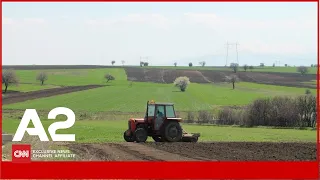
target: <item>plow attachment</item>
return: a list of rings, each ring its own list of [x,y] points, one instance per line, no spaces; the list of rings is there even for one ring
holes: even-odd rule
[[[181,142],[197,142],[199,137],[200,137],[200,133],[190,133],[183,131],[183,136],[182,134]]]

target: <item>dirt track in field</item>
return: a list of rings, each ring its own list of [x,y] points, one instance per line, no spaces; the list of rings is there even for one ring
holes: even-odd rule
[[[142,68],[128,67],[125,68],[128,80],[131,81],[152,82],[161,83],[172,83],[177,77],[181,76],[185,76],[189,78],[191,82],[200,83],[219,83],[224,82],[225,77],[235,73],[228,71],[222,71],[214,70],[216,71],[204,70],[182,70],[162,69],[158,69],[152,68],[148,69]],[[305,83],[309,81],[316,80],[316,75],[310,74],[302,75],[298,73],[288,73],[266,72],[237,72],[237,75],[241,81],[248,82],[258,83],[262,84],[279,85],[293,87],[316,88],[316,86],[311,84]]]
[[[4,105],[9,104],[31,100],[39,98],[47,97],[64,94],[73,92],[86,90],[95,88],[102,87],[102,85],[88,85],[84,86],[76,86],[66,87],[47,89],[37,91],[27,92],[15,92],[11,94],[10,93],[3,97],[2,104]]]
[[[286,161],[295,161],[316,160],[316,143],[285,143],[239,142],[192,143],[152,143],[115,143],[93,144],[71,144],[67,145],[68,148],[79,156],[83,160],[108,161],[187,161],[256,161],[260,160],[271,161],[277,161],[281,160]]]
[[[71,144],[67,145],[68,148],[79,156],[83,160],[107,161],[166,161],[173,161],[177,160],[181,161],[186,160],[188,161],[193,160],[197,160],[195,159],[183,156],[158,149],[157,148],[149,147],[143,144],[133,143],[109,143],[105,144]]]

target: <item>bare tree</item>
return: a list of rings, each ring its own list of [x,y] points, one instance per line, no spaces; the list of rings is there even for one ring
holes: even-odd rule
[[[190,83],[189,78],[184,76],[185,77],[179,77],[175,79],[174,84],[176,87],[180,87],[178,88],[183,92],[185,91],[187,87]]]
[[[44,80],[45,82],[48,78],[48,76],[46,72],[42,72],[38,73],[38,74],[36,78],[36,80],[40,81],[42,86],[44,84]]]
[[[115,63],[114,59],[112,62],[111,60],[111,64],[114,65]]]
[[[301,66],[297,68],[297,72],[299,72],[303,75],[307,73],[308,73],[309,68],[308,70],[308,68],[304,66]]]
[[[238,70],[239,65],[236,63],[232,63],[231,62],[230,67],[234,72],[235,74]]]
[[[235,88],[235,83],[239,81],[239,78],[235,75],[229,75],[231,76],[226,76],[225,80],[230,83],[232,83],[233,87],[234,90]]]
[[[4,70],[2,74],[2,84],[6,85],[5,86],[5,90],[4,93],[6,93],[8,88],[8,86],[13,85],[19,84],[18,83],[19,81],[17,76],[15,72],[12,70]]]
[[[175,68],[177,66],[177,62],[175,62],[174,64]]]
[[[121,60],[123,67],[125,63],[125,62],[123,59],[122,62]]]
[[[243,67],[245,71],[246,72],[248,68],[248,65],[246,63]]]
[[[202,61],[198,63],[203,67],[205,66],[206,62],[205,61]]]
[[[108,73],[106,74],[105,75],[105,80],[106,78],[108,83],[110,80],[115,80],[115,77]]]

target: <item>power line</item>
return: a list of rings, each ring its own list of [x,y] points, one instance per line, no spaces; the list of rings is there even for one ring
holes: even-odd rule
[[[237,56],[236,59],[238,64],[239,64],[238,53],[238,46],[241,45],[237,42],[238,43],[230,43],[227,41],[226,45],[225,43],[226,47],[226,67],[228,65],[228,61],[229,51],[229,47],[235,45],[236,47],[236,52]]]
[[[145,57],[141,56],[140,57],[140,61],[141,63],[143,59],[147,60],[145,61],[148,62],[149,56],[143,56]]]

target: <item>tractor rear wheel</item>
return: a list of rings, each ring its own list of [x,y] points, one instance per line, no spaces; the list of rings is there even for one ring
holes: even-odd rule
[[[148,134],[146,130],[143,128],[137,128],[135,131],[134,135],[135,139],[135,141],[139,143],[140,142],[146,142],[147,138],[148,138]]]
[[[166,124],[164,128],[163,137],[166,141],[171,142],[177,142],[181,140],[183,132],[182,133],[182,129],[179,123],[175,121],[170,121],[167,123]]]
[[[134,137],[131,133],[131,135],[127,135],[126,132],[128,131],[125,131],[123,136],[126,142],[134,142]]]

